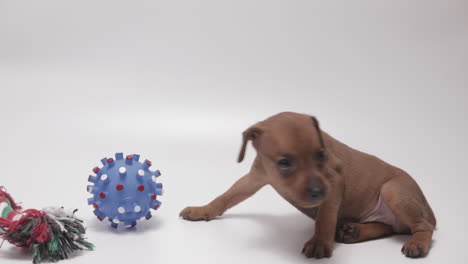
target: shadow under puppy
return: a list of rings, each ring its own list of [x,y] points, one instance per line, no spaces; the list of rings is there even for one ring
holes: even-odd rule
[[[268,183],[285,199],[302,212],[316,221],[315,233],[310,240],[305,243],[302,252],[305,256],[318,258],[331,257],[333,240],[344,243],[355,243],[395,234],[411,234],[411,238],[403,245],[402,253],[409,257],[421,257],[426,255],[429,251],[436,222],[435,216],[418,185],[406,172],[383,161],[374,156],[358,151],[340,142],[321,130],[315,117],[296,113],[284,112],[271,117],[248,128],[243,134],[243,141],[238,161],[243,161],[247,143],[251,140],[257,154],[249,173],[237,181],[230,189],[205,206],[197,207],[188,207],[181,211],[180,216],[188,220],[210,220],[251,196]]]

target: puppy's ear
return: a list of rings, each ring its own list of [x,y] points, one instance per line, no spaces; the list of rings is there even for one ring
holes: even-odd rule
[[[243,161],[245,154],[246,149],[248,141],[251,139],[255,147],[255,142],[261,134],[262,133],[262,129],[257,125],[252,126],[243,132],[242,136],[243,136],[241,149],[238,156],[238,161],[239,163]]]
[[[322,134],[319,123],[316,117],[312,116],[311,117],[311,118],[313,122],[313,124],[318,134],[320,145],[322,149],[325,149],[325,147],[323,139]]]

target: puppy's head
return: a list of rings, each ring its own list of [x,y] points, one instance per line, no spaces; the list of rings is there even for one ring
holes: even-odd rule
[[[254,125],[246,130],[243,134],[243,143],[238,159],[239,163],[243,160],[247,142],[251,141],[257,152],[258,159],[262,164],[268,178],[268,182],[274,187],[276,191],[286,199],[302,207],[308,208],[318,206],[326,197],[328,191],[329,185],[325,172],[325,166],[327,162],[327,154],[317,118],[311,116],[294,113],[280,113]]]

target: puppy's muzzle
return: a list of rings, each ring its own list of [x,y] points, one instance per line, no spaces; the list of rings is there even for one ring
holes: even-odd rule
[[[324,199],[325,197],[325,190],[323,187],[319,186],[312,186],[308,188],[305,191],[310,201],[316,203],[314,202],[318,202]]]

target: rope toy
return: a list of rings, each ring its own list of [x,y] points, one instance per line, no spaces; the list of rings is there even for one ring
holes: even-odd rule
[[[39,263],[43,260],[48,259],[54,262],[68,258],[70,254],[76,251],[85,249],[94,250],[94,245],[86,241],[84,235],[86,231],[82,221],[75,216],[76,209],[71,213],[59,207],[51,207],[45,208],[41,211],[33,209],[22,210],[22,209],[7,192],[3,186],[0,186],[0,238],[9,242],[17,247],[28,248],[32,249],[33,255],[33,264]]]

